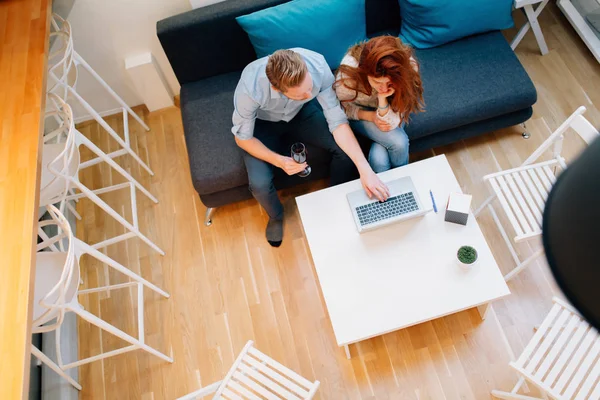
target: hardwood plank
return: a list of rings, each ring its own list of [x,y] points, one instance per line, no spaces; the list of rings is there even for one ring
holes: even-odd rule
[[[139,195],[140,225],[168,253],[159,257],[135,239],[107,251],[173,294],[168,301],[149,294],[146,299],[146,327],[150,344],[173,355],[176,362],[170,365],[140,351],[82,367],[83,399],[107,399],[121,390],[132,398],[174,398],[221,379],[246,341],[252,338],[259,349],[308,378],[321,380],[318,399],[436,399],[487,399],[491,389],[511,390],[517,377],[508,365],[512,354],[519,354],[534,332],[533,327],[542,320],[550,308],[552,295],[560,293],[542,259],[509,282],[513,295],[494,303],[489,317],[482,322],[476,310],[469,310],[349,346],[353,359],[347,360],[342,349],[337,346],[293,197],[328,185],[325,181],[310,183],[280,192],[286,211],[285,240],[279,249],[270,248],[264,237],[265,213],[253,199],[218,209],[211,227],[203,225],[205,208],[192,187],[179,109],[174,107],[151,113],[139,108],[152,130],[146,132],[130,120],[132,145],[156,172],[153,178],[125,156],[118,160],[159,198],[160,204],[154,205]],[[474,208],[486,199],[491,190],[481,182],[485,174],[519,165],[579,104],[588,107],[586,115],[596,126],[600,123],[597,89],[600,85],[600,70],[554,4],[549,4],[540,19],[551,53],[542,58],[532,33],[526,36],[516,52],[537,87],[539,100],[526,127],[532,138],[522,139],[522,126],[511,127],[411,156],[413,161],[445,153],[464,191],[474,195]],[[85,199],[77,205],[85,220],[78,224],[78,235],[95,243],[119,228]],[[126,293],[108,297],[90,296],[89,308],[127,329],[134,329],[133,311],[122,312],[123,305],[129,306],[130,294]],[[515,266],[488,212],[483,212],[478,221],[504,274]],[[94,353],[101,346],[115,345],[88,327],[80,325],[80,347],[82,354]],[[82,174],[85,185],[104,185],[116,178],[112,172],[98,167]],[[112,146],[106,135],[95,123],[85,123],[82,132],[106,148]],[[84,283],[92,285],[106,279],[102,265],[83,266]],[[584,147],[580,139],[571,132],[565,138],[564,153],[569,160]],[[540,243],[522,243],[515,247],[520,258],[528,257]],[[107,196],[109,203],[118,209],[128,202],[128,193]],[[540,393],[529,386],[531,397]],[[506,31],[509,40],[517,29]],[[524,22],[517,11],[517,24]],[[123,128],[114,120],[116,130]]]

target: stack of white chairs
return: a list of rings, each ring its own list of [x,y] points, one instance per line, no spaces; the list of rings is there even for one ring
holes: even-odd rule
[[[68,21],[55,14],[52,17],[52,25],[53,31],[50,35],[54,50],[49,55],[48,85],[47,92],[56,94],[66,102],[72,100],[81,105],[116,142],[120,145],[121,149],[107,154],[111,158],[116,158],[127,154],[135,159],[138,164],[150,174],[155,175],[148,165],[135,153],[131,147],[129,132],[128,115],[134,118],[146,131],[150,130],[148,126],[100,76],[74,49],[71,27]],[[84,69],[120,104],[123,121],[124,137],[123,139],[89,103],[78,93],[77,88],[80,66]],[[82,169],[101,162],[99,157],[82,163]]]
[[[49,102],[53,104],[45,115],[47,120],[58,126],[44,136],[40,193],[40,207],[60,203],[61,213],[67,207],[79,218],[78,214],[69,204],[69,200],[77,200],[82,197],[87,197],[112,217],[124,227],[126,232],[93,245],[96,250],[134,237],[139,238],[160,254],[164,256],[164,251],[142,233],[139,228],[137,208],[137,194],[136,189],[140,191],[154,203],[159,203],[156,198],[124,169],[92,142],[78,131],[74,126],[72,110],[60,97],[51,92],[48,96]],[[124,178],[125,182],[98,189],[91,190],[79,181],[79,174],[81,167],[79,147],[84,146],[91,150],[99,160],[106,163]],[[133,221],[129,222],[125,218],[98,196],[102,194],[128,188]],[[75,188],[80,193],[72,194]]]
[[[65,371],[85,364],[139,349],[143,350],[168,362],[173,362],[172,358],[149,346],[145,341],[144,326],[144,286],[166,298],[171,297],[168,293],[114,260],[80,240],[74,237],[68,221],[55,205],[47,205],[51,219],[40,222],[39,227],[43,241],[37,246],[35,280],[33,320],[32,333],[46,333],[55,330],[57,360],[56,364],[32,344],[31,351],[34,356],[64,378],[80,391],[82,387],[70,376]],[[120,349],[104,352],[90,357],[65,364],[62,359],[61,344],[61,328],[66,312],[73,312],[91,324],[126,341],[129,345]],[[137,288],[137,316],[138,338],[131,336],[83,308],[78,301],[78,296],[93,293],[114,291],[131,287]],[[129,282],[79,290],[81,257],[86,254],[96,259],[129,278]],[[48,237],[44,229],[53,226],[57,232],[55,236]]]
[[[137,237],[162,256],[165,252],[141,232],[138,218],[137,199],[139,191],[154,203],[158,203],[157,198],[114,159],[127,155],[133,158],[144,170],[153,175],[152,169],[132,150],[129,133],[129,116],[133,117],[148,131],[148,126],[100,77],[74,49],[70,24],[56,14],[52,16],[51,49],[49,59],[48,82],[43,142],[40,193],[40,217],[47,212],[51,217],[38,223],[38,235],[42,241],[37,247],[33,320],[32,333],[55,332],[57,361],[53,361],[32,344],[31,354],[80,390],[81,386],[65,371],[88,363],[140,349],[169,362],[173,362],[172,358],[148,345],[144,333],[144,287],[168,298],[170,294],[99,250],[108,246]],[[61,349],[61,329],[66,312],[72,312],[97,327],[118,337],[128,343],[125,347],[109,351],[64,364]],[[137,337],[128,334],[83,308],[78,300],[79,296],[93,293],[114,291],[121,289],[131,290],[132,296],[137,291]],[[72,203],[84,197],[90,200],[118,222],[122,228],[114,237],[104,237],[99,243],[89,244],[74,237],[73,230],[64,214],[67,210],[77,218],[81,217]],[[121,106],[124,133],[122,138],[76,90],[80,67],[88,71]],[[68,101],[76,102],[85,109],[121,148],[108,154],[75,128],[73,111]],[[123,283],[109,284],[99,287],[80,289],[81,278],[80,259],[85,254],[101,262],[108,268],[123,274],[128,279]],[[104,162],[117,174],[111,175],[109,187],[91,188],[80,181],[81,170]],[[130,198],[131,222],[115,210],[119,207],[109,205],[101,195],[120,190],[127,191],[123,199]],[[93,154],[91,159],[82,161],[80,151],[83,145]],[[120,182],[111,182],[116,177]]]

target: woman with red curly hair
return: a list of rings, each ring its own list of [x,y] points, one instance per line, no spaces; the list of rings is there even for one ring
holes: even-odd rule
[[[390,36],[381,36],[351,47],[343,59],[336,75],[335,91],[349,119],[352,130],[368,137],[373,141],[369,154],[369,162],[375,172],[382,172],[408,163],[409,140],[404,130],[404,125],[409,119],[410,114],[423,111],[423,89],[417,62],[410,47],[403,44],[399,38]]]

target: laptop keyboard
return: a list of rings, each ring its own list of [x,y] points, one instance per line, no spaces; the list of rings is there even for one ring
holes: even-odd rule
[[[384,202],[376,202],[363,205],[356,208],[359,221],[362,226],[372,224],[376,222],[392,218],[418,210],[418,206],[416,201],[412,192],[408,192],[389,198]]]

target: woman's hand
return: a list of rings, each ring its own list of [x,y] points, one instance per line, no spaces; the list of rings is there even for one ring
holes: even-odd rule
[[[386,92],[378,92],[377,97],[378,95],[379,100],[387,99],[388,97],[393,95],[395,93],[395,89],[394,88],[390,86]]]
[[[360,110],[359,113],[359,119],[367,121],[374,123],[382,132],[387,132],[393,129],[393,127],[382,119],[378,118],[376,111],[372,111]]]
[[[375,116],[373,122],[377,127],[377,128],[383,132],[387,132],[392,130],[393,128],[392,126],[385,121]]]

